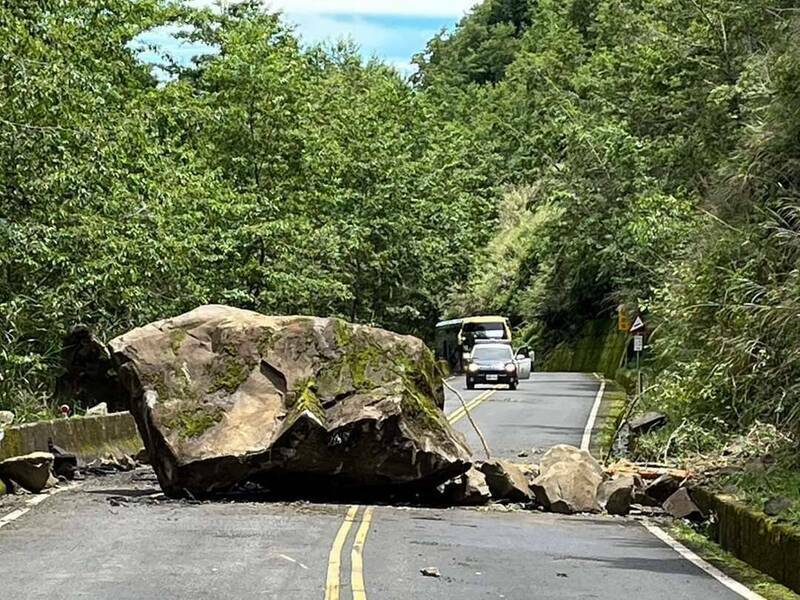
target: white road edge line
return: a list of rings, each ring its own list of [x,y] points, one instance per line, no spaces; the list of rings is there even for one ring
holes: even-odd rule
[[[25,515],[34,507],[40,504],[53,495],[77,487],[74,483],[57,488],[53,488],[46,493],[36,495],[26,501],[26,506],[22,508],[15,510],[0,518],[0,528],[5,526]]]
[[[595,424],[599,410],[604,394],[606,385],[606,381],[602,380],[585,428],[582,439],[580,449],[588,451],[590,447],[591,437]]]
[[[673,538],[661,528],[650,522],[646,521],[642,521],[642,525],[652,534],[663,542],[684,558],[728,588],[740,596],[748,600],[765,600],[765,598],[732,578],[707,562],[695,553]]]

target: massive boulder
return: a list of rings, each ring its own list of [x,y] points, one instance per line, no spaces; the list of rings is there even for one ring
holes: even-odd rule
[[[294,492],[308,485],[323,490],[338,486],[364,488],[433,487],[467,471],[471,456],[462,436],[450,428],[442,412],[443,390],[431,353],[419,339],[337,320],[306,317],[272,317],[223,306],[204,306],[184,315],[138,328],[109,343],[131,408],[163,490],[174,496],[224,492],[243,482],[254,481],[277,491]]]

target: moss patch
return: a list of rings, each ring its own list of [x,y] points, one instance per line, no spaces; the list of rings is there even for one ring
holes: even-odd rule
[[[211,394],[221,390],[231,393],[235,392],[248,378],[254,365],[249,363],[242,358],[230,356],[224,356],[220,362],[212,369],[212,380],[210,384],[208,392]]]
[[[170,347],[173,354],[177,355],[188,336],[187,332],[181,329],[176,329],[170,332]]]
[[[185,439],[190,439],[198,437],[210,429],[221,421],[224,415],[224,410],[219,407],[211,405],[203,405],[181,409],[166,422],[166,427],[173,431],[177,431],[180,438]]]
[[[257,345],[258,350],[261,356],[267,355],[272,349],[276,340],[276,333],[274,329],[265,328],[259,337]]]
[[[317,394],[317,382],[312,378],[299,383],[289,395],[287,399],[287,404],[293,416],[298,416],[307,410],[320,420],[321,424],[326,422],[326,414],[323,406]]]
[[[319,388],[327,393],[338,393],[340,384],[349,381],[355,390],[362,391],[372,388],[374,381],[374,375],[387,372],[393,372],[395,363],[392,353],[376,344],[372,339],[361,336],[345,322],[334,318],[333,323],[334,338],[340,353],[339,358],[329,364],[320,377]]]
[[[594,372],[603,373],[606,377],[611,378],[615,376],[625,352],[628,338],[626,333],[618,331],[616,320],[595,320],[587,322],[576,341],[569,344],[561,344],[551,351],[543,363],[543,370],[548,371],[585,372]]]

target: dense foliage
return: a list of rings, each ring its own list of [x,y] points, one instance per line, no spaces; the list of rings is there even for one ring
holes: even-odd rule
[[[454,86],[489,107],[479,118],[456,107],[452,117],[472,124],[484,148],[502,168],[497,180],[508,188],[497,233],[479,259],[472,279],[453,299],[454,312],[495,311],[512,315],[528,337],[545,350],[574,337],[588,319],[613,316],[620,302],[646,310],[654,331],[650,403],[669,411],[683,430],[736,432],[762,420],[796,433],[800,430],[800,322],[797,309],[800,223],[797,172],[800,132],[798,20],[794,2],[704,0],[615,2],[606,0],[516,2],[527,15],[521,30],[509,27],[493,36],[503,51],[486,43],[487,15],[509,4],[488,0],[449,37],[434,39],[422,61],[420,83],[426,93],[445,97]],[[491,76],[476,75],[475,64],[492,61]],[[710,434],[701,437],[711,443],[723,438]],[[509,11],[501,21],[513,22]]]
[[[475,224],[493,216],[492,189],[464,126],[434,123],[437,113],[392,69],[377,62],[364,63],[354,47],[300,48],[291,30],[257,3],[236,4],[224,14],[190,10],[158,0],[44,0],[3,5],[0,12],[0,293],[0,407],[32,412],[46,404],[57,369],[59,343],[71,324],[88,323],[104,338],[205,303],[221,302],[269,313],[337,315],[424,336],[440,314],[450,283],[467,277],[470,257],[462,249],[484,245],[486,233]],[[173,78],[161,84],[133,48],[138,34],[167,23],[216,51],[187,66],[168,65]]]

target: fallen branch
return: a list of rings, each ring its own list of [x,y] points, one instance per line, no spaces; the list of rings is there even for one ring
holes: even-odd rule
[[[467,418],[480,439],[485,452],[487,461],[491,460],[490,451],[487,443],[481,431],[473,419],[465,401],[460,393],[454,388],[448,384],[446,380],[442,380],[445,387],[455,393],[461,403]]]
[[[664,475],[669,475],[683,480],[691,477],[692,471],[664,466],[660,466],[644,463],[621,462],[610,466],[605,471],[612,475],[618,474],[625,475],[637,475],[645,480],[649,480],[656,479]]]

